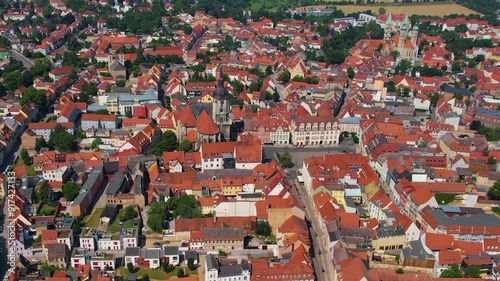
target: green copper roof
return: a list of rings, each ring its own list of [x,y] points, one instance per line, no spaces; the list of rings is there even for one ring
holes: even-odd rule
[[[403,25],[409,25],[409,19],[407,14],[406,13],[403,23]]]
[[[392,18],[392,13],[390,13],[388,19],[386,20],[386,24],[392,24],[393,23]]]

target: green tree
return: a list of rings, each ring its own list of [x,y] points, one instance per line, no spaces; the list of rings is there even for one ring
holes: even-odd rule
[[[170,197],[167,202],[167,206],[169,210],[173,211],[174,217],[179,218],[198,218],[202,217],[202,213],[200,209],[197,201],[195,197],[191,195],[183,195],[179,197]]]
[[[488,165],[496,165],[497,163],[496,159],[494,157],[490,157],[487,162]]]
[[[351,67],[349,67],[347,71],[348,76],[350,79],[354,79],[353,78],[355,74],[355,72],[353,68]]]
[[[404,269],[402,268],[397,268],[396,270],[396,274],[404,274]]]
[[[380,9],[379,7],[379,11],[378,9],[380,15],[386,14],[386,9],[382,7]]]
[[[179,144],[178,151],[181,151],[188,152],[192,151],[193,147],[192,148],[192,143],[188,140],[184,140]]]
[[[22,159],[24,164],[27,166],[31,165],[32,163],[32,159],[29,155],[26,149],[22,149],[20,155],[21,159]]]
[[[399,51],[395,50],[396,51],[392,51],[389,55],[395,58],[399,57],[400,55]]]
[[[128,108],[125,110],[125,116],[128,118],[132,118],[133,116],[132,110]]]
[[[58,124],[50,134],[49,141],[49,145],[54,147],[58,149],[59,151],[64,152],[70,152],[68,153],[75,152],[77,149],[77,143],[74,136],[68,132],[67,132],[65,128]]]
[[[36,104],[40,109],[44,110],[46,106],[47,102],[46,96],[45,95],[45,91],[41,90],[38,90],[32,87],[28,87],[24,93],[23,94],[21,99],[20,104],[23,105],[31,101],[32,102]]]
[[[180,278],[181,278],[185,277],[184,270],[183,269],[179,269],[177,273],[177,277]]]
[[[461,278],[463,277],[462,273],[461,273],[458,265],[456,264],[455,264],[451,266],[451,268],[445,270],[441,273],[440,278]]]
[[[34,198],[33,198],[35,203],[45,203],[49,205],[52,205],[56,203],[58,199],[59,199],[57,194],[53,191],[52,187],[45,180],[41,180],[35,189]]]
[[[162,156],[164,152],[168,152],[173,151],[178,147],[178,143],[176,134],[172,131],[166,131],[162,136],[161,140],[154,144],[150,151],[149,150],[148,154],[158,156]]]
[[[480,278],[480,274],[481,274],[480,268],[476,265],[469,265],[465,270],[465,276],[471,278]]]
[[[138,213],[137,212],[131,204],[123,209],[121,214],[120,219],[122,221],[132,220],[132,219],[136,218]]]
[[[500,200],[500,180],[497,180],[489,190],[487,194],[489,199],[492,200]]]
[[[134,265],[130,262],[128,263],[127,264],[127,268],[130,273],[132,273],[134,270]]]
[[[273,69],[272,66],[267,66],[266,69],[266,75],[271,75],[273,73]]]
[[[292,157],[290,153],[285,151],[286,152],[280,153],[282,154],[277,154],[278,159],[282,167],[289,167],[292,163]]]
[[[455,72],[460,72],[462,69],[462,67],[460,63],[458,62],[454,62],[452,65],[452,71]]]
[[[272,231],[271,226],[270,226],[268,221],[259,221],[261,220],[257,221],[256,229],[256,233],[257,235],[268,236],[272,234]]]
[[[175,267],[167,262],[164,262],[162,265],[162,269],[167,273],[169,273],[175,270]]]
[[[188,35],[192,33],[193,29],[190,25],[186,24],[185,24],[182,29],[184,33]]]
[[[142,281],[150,281],[150,279],[148,275],[146,273],[144,276],[143,274]]]
[[[464,33],[468,31],[468,28],[466,24],[460,24],[455,27],[455,32],[460,33]]]
[[[151,204],[149,209],[147,213],[148,217],[147,225],[154,231],[158,233],[161,233],[163,229],[164,222],[167,218],[167,212],[166,205],[158,202],[156,202]]]
[[[98,137],[94,139],[91,144],[91,148],[95,150],[98,149],[99,149],[99,145],[103,143],[101,138]]]
[[[284,84],[289,82],[291,78],[291,75],[289,71],[287,70],[285,70],[279,75],[278,80],[280,81]]]
[[[35,142],[35,149],[36,151],[40,151],[40,149],[44,147],[48,147],[48,145],[44,138],[42,137],[38,138],[37,138]]]
[[[117,88],[118,87],[125,87],[126,81],[124,80],[117,80],[115,84]]]
[[[194,260],[193,258],[189,258],[187,261],[187,265],[190,270],[192,271],[196,269],[198,267],[194,264]]]
[[[69,181],[71,182],[67,182],[62,185],[62,192],[64,197],[69,201],[73,201],[78,195],[80,191],[80,186],[78,186],[75,182]]]

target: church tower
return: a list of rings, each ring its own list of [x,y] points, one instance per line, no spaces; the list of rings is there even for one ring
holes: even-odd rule
[[[213,95],[214,100],[213,98],[212,118],[214,122],[218,125],[222,136],[220,139],[229,140],[230,138],[230,133],[231,121],[229,117],[230,109],[230,97],[227,91],[224,86],[224,80],[221,66],[220,68],[217,87]]]

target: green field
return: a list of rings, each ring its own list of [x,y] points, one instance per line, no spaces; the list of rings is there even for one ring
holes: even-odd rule
[[[88,227],[99,227],[99,220],[104,210],[103,208],[96,208],[94,212],[91,216],[87,218],[87,221],[83,220],[85,221],[85,226]]]
[[[457,200],[460,200],[461,198],[458,194],[442,193],[436,193],[435,196],[436,200],[439,205],[448,205],[448,204]]]

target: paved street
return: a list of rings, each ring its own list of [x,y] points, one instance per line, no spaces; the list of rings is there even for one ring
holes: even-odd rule
[[[329,260],[328,249],[324,246],[328,244],[321,240],[327,237],[321,230],[317,218],[322,219],[316,212],[315,206],[311,197],[307,195],[307,192],[304,187],[295,180],[296,176],[296,169],[292,169],[289,178],[294,193],[300,200],[304,207],[304,210],[306,214],[306,218],[310,232],[310,237],[311,247],[310,254],[313,262],[314,270],[316,274],[316,279],[319,281],[327,281],[332,279],[333,274],[330,269],[331,260]]]
[[[30,68],[35,65],[34,64],[33,61],[32,61],[24,56],[19,52],[15,50],[11,49],[10,52],[11,56],[17,60],[22,62],[25,68]]]

